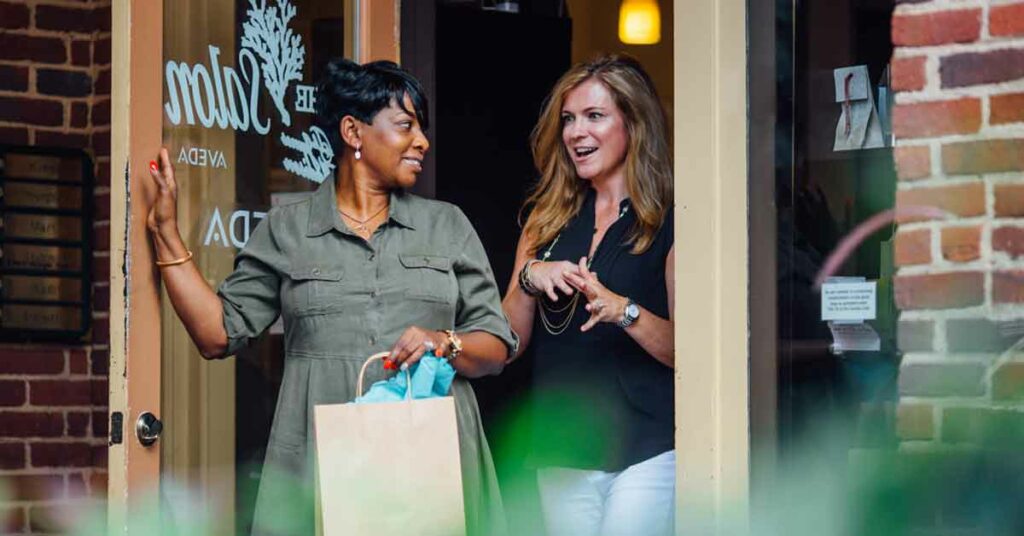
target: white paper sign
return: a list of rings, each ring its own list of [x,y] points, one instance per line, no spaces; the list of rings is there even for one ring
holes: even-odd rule
[[[870,324],[866,323],[849,324],[845,323],[828,323],[833,336],[833,350],[838,351],[879,351],[881,347],[879,334],[873,328]]]
[[[876,318],[876,282],[827,282],[822,286],[821,299],[821,308],[822,320],[833,321],[859,322]]]

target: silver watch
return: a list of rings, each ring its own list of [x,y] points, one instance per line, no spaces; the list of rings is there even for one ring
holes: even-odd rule
[[[633,324],[636,321],[640,314],[640,307],[631,299],[627,298],[627,303],[624,309],[623,316],[618,325],[622,328],[627,328]]]

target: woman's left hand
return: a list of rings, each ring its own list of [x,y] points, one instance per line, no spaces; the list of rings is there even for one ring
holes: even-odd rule
[[[440,331],[429,330],[415,326],[410,326],[405,330],[392,347],[389,358],[385,362],[385,368],[391,369],[398,368],[404,370],[416,362],[429,350],[433,350],[435,356],[442,357],[447,354],[448,348],[447,335]]]
[[[588,270],[585,257],[578,262],[577,270],[566,274],[566,280],[584,296],[588,301],[585,308],[591,315],[587,322],[581,327],[581,331],[586,332],[599,322],[619,323],[623,317],[628,300],[604,287],[597,278],[597,274]]]

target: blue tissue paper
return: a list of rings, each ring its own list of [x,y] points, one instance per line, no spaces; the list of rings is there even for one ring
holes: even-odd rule
[[[409,368],[409,376],[411,380],[411,387],[405,372],[400,372],[388,379],[376,382],[362,396],[355,398],[354,403],[368,403],[395,402],[405,400],[410,389],[412,399],[421,399],[447,396],[455,375],[455,370],[446,360],[439,358],[428,352],[417,362]]]

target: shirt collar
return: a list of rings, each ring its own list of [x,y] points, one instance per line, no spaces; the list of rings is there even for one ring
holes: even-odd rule
[[[336,194],[334,180],[329,178],[322,183],[312,196],[307,232],[310,237],[322,235],[333,229],[343,233],[351,234],[351,232],[341,219],[337,209]],[[401,226],[413,229],[409,206],[410,202],[408,194],[402,190],[393,190],[390,195],[389,220]]]

